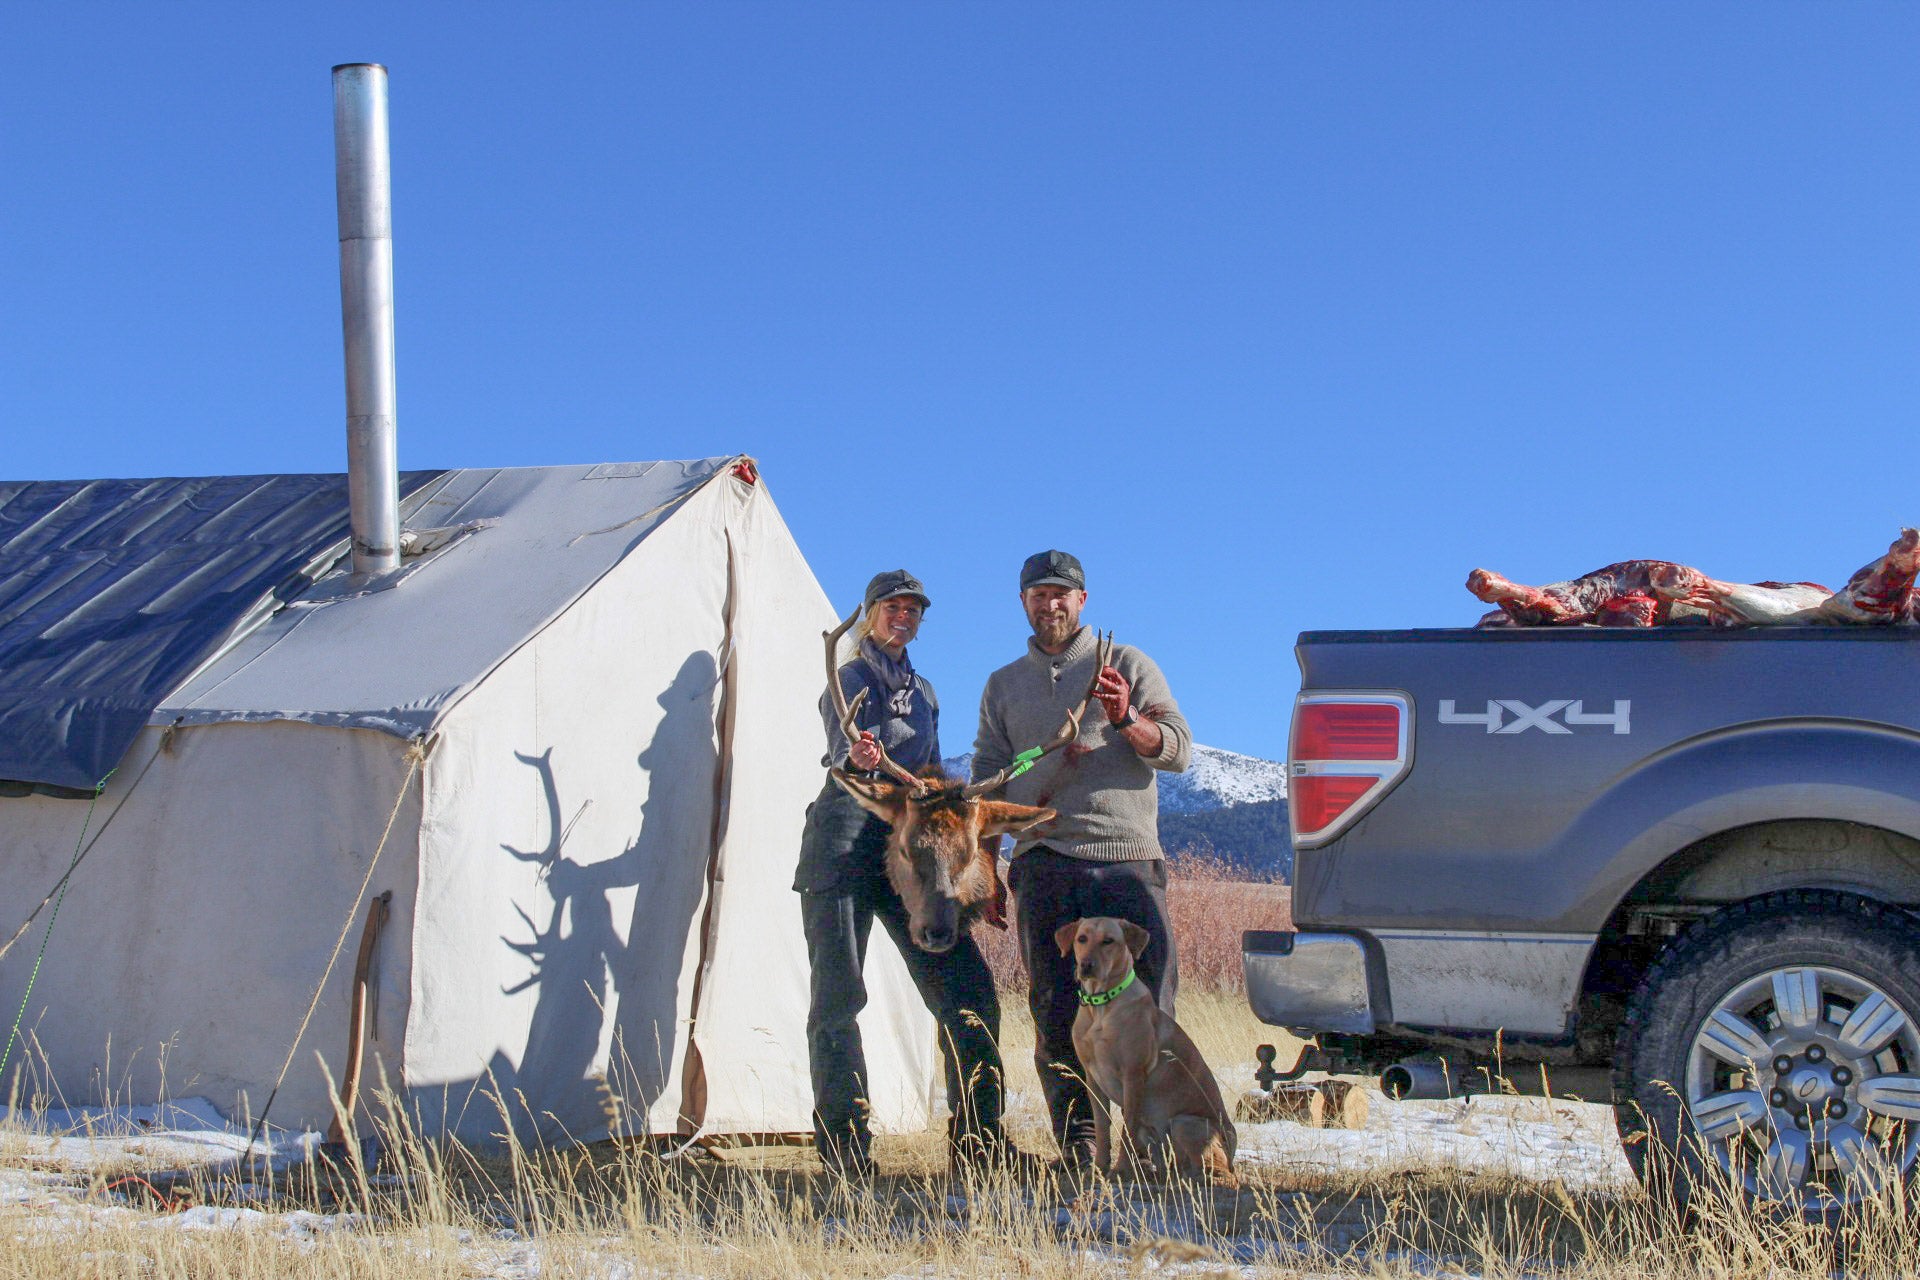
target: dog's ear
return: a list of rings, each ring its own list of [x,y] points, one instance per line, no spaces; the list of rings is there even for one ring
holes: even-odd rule
[[[1121,920],[1120,925],[1122,935],[1131,954],[1137,961],[1147,948],[1150,942],[1150,936],[1145,929],[1131,921]]]
[[[1054,939],[1061,955],[1066,957],[1072,950],[1076,936],[1080,926],[1080,920],[1074,920],[1063,925],[1055,932]]]
[[[829,771],[832,779],[863,808],[890,825],[897,826],[905,811],[907,790],[902,784],[855,776],[837,768]]]

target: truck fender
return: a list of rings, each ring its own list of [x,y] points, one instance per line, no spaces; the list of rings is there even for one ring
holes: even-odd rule
[[[1678,852],[1717,833],[1758,823],[1795,819],[1826,819],[1875,827],[1920,839],[1920,803],[1913,780],[1920,777],[1920,735],[1894,726],[1796,718],[1746,724],[1680,742],[1646,759],[1597,796],[1559,841],[1570,884],[1586,886],[1565,916],[1566,928],[1595,933],[1638,883]],[[1591,874],[1579,875],[1575,867],[1595,868]]]

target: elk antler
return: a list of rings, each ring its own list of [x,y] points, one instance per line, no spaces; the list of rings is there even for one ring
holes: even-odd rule
[[[1069,713],[1060,729],[1049,742],[1040,747],[1021,752],[1003,768],[990,777],[968,785],[963,792],[966,799],[973,799],[997,789],[1012,778],[1024,772],[1046,755],[1074,741],[1079,733],[1081,720],[1094,698],[1101,672],[1110,664],[1114,647],[1112,632],[1101,635],[1093,675],[1085,695]]]
[[[826,655],[828,686],[842,730],[849,744],[859,741],[861,733],[854,720],[869,691],[862,688],[849,703],[841,686],[836,662],[840,640],[859,617],[861,610],[857,608],[833,630],[823,633]],[[880,752],[879,767],[917,793],[926,790],[926,782],[892,761],[876,736],[875,743]]]

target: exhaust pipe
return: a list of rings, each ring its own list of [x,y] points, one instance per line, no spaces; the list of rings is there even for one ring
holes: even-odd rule
[[[1380,1077],[1379,1086],[1383,1094],[1393,1100],[1418,1100],[1450,1098],[1461,1092],[1461,1082],[1454,1077],[1447,1062],[1441,1059],[1407,1059],[1388,1067]]]
[[[1613,1084],[1609,1067],[1518,1061],[1504,1064],[1484,1059],[1447,1059],[1436,1056],[1405,1059],[1384,1069],[1378,1081],[1383,1094],[1392,1100],[1432,1100],[1484,1094],[1558,1098],[1607,1104],[1614,1102]]]
[[[342,311],[347,393],[348,482],[353,574],[368,578],[395,570],[400,565],[387,70],[379,64],[344,64],[332,68]]]

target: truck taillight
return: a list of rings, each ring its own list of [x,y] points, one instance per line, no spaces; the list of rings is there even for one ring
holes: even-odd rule
[[[1313,847],[1332,841],[1373,806],[1405,775],[1411,764],[1412,719],[1410,698],[1398,692],[1320,692],[1302,694],[1295,706],[1289,754],[1289,818],[1296,846]]]
[[[1297,833],[1320,833],[1363,798],[1376,781],[1368,777],[1344,777],[1323,775],[1294,778],[1289,794],[1290,813],[1294,816]]]
[[[1296,711],[1291,755],[1296,759],[1314,761],[1361,760],[1375,761],[1398,758],[1401,709],[1397,704],[1329,701],[1304,703]]]

